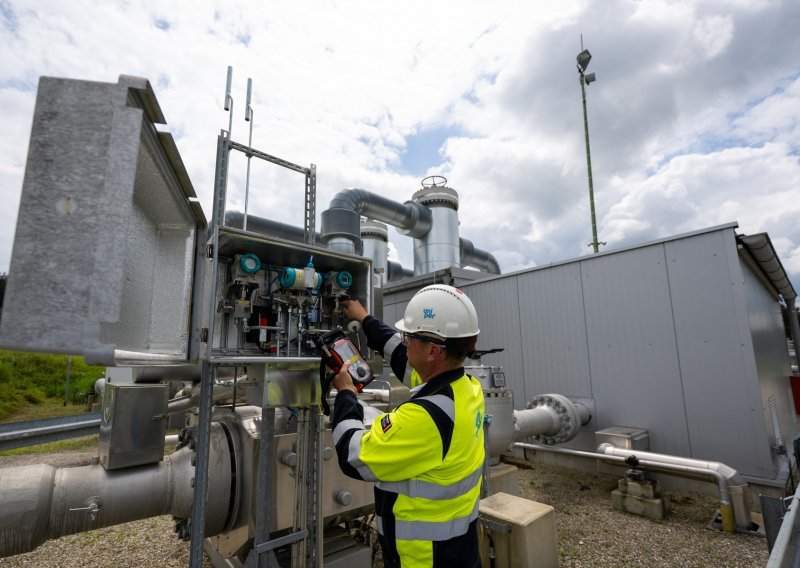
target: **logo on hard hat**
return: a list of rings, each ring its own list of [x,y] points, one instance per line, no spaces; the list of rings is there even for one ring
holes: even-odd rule
[[[423,308],[423,319],[434,319],[435,317],[434,311],[433,308]]]

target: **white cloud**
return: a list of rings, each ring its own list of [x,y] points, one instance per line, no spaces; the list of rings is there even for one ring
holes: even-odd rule
[[[461,232],[479,248],[493,252],[506,271],[586,254],[591,240],[580,90],[575,65],[581,35],[594,57],[590,66],[598,80],[586,89],[599,235],[611,248],[738,219],[742,232],[769,231],[797,285],[800,274],[800,233],[794,228],[797,211],[800,69],[794,58],[800,47],[796,29],[800,8],[796,3],[750,0],[561,2],[365,2],[274,3],[267,8],[240,1],[119,2],[18,0],[5,3],[0,20],[0,101],[6,118],[0,144],[0,272],[7,271],[37,80],[41,74],[113,82],[120,73],[150,78],[204,209],[210,217],[216,135],[229,121],[222,107],[226,66],[234,65],[234,139],[246,141],[249,127],[243,122],[246,77],[254,78],[254,146],[301,165],[318,165],[318,214],[342,187],[361,187],[400,201],[408,200],[420,181],[402,171],[402,154],[408,136],[430,128],[449,128],[458,133],[442,146],[441,164],[428,172],[446,175],[461,197]],[[302,224],[302,177],[253,161],[249,202],[250,212],[298,225]],[[244,207],[245,161],[237,155],[230,173],[230,208]],[[412,267],[411,243],[392,232],[392,258]]]

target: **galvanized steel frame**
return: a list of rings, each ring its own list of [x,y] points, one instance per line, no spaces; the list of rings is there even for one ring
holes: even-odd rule
[[[207,255],[211,260],[211,288],[208,300],[206,355],[202,368],[198,423],[196,434],[196,454],[189,565],[193,568],[201,568],[203,561],[203,548],[208,481],[208,467],[213,386],[216,367],[231,364],[223,357],[215,357],[213,352],[217,289],[219,244],[219,227],[224,224],[229,160],[231,150],[241,151],[249,158],[256,157],[305,175],[304,198],[305,206],[304,243],[313,246],[315,239],[316,190],[316,168],[314,164],[306,168],[230,140],[230,132],[223,130],[218,137],[212,219],[208,231],[210,242]],[[268,540],[271,523],[268,504],[272,480],[271,461],[273,450],[274,409],[270,404],[267,394],[268,389],[264,388],[260,433],[255,541],[247,561],[255,561],[257,566],[276,566],[274,547],[294,543],[293,563],[298,566],[321,566],[322,551],[320,502],[322,449],[322,422],[315,407],[303,409],[305,420],[300,424],[299,437],[302,441],[298,450],[299,461],[297,475],[300,491],[294,494],[305,496],[305,501],[296,503],[295,530],[278,542]]]

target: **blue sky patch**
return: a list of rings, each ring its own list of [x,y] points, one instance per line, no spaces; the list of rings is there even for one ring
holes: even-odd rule
[[[403,168],[411,174],[418,176],[424,176],[429,168],[438,166],[443,162],[439,151],[449,137],[461,136],[465,133],[456,127],[438,127],[419,131],[417,134],[406,137],[406,147],[400,156]]]
[[[17,18],[8,2],[4,0],[0,0],[0,17],[2,17],[4,29],[15,34],[17,30]]]
[[[13,89],[18,91],[27,92],[36,92],[38,82],[36,78],[32,81],[26,81],[14,79],[9,79],[0,81],[0,89]]]

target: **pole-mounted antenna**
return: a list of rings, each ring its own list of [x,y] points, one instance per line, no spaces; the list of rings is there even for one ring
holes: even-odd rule
[[[245,118],[244,116],[245,121],[250,121],[252,117],[251,98],[252,100],[252,79],[248,77],[247,86],[246,101]]]
[[[233,71],[232,66],[228,66],[227,71],[226,89],[225,93],[224,106],[224,110],[229,112],[229,126],[228,133],[230,139],[232,127],[233,105],[233,99],[231,95],[232,83],[232,77]]]
[[[248,147],[252,149],[253,119],[253,112],[251,104],[252,96],[252,78],[248,78],[247,85],[245,117],[245,121],[249,122],[249,136]],[[248,203],[249,193],[250,170],[252,154],[248,151],[247,156],[247,170],[246,175],[245,198],[243,224],[243,230],[247,230]]]

